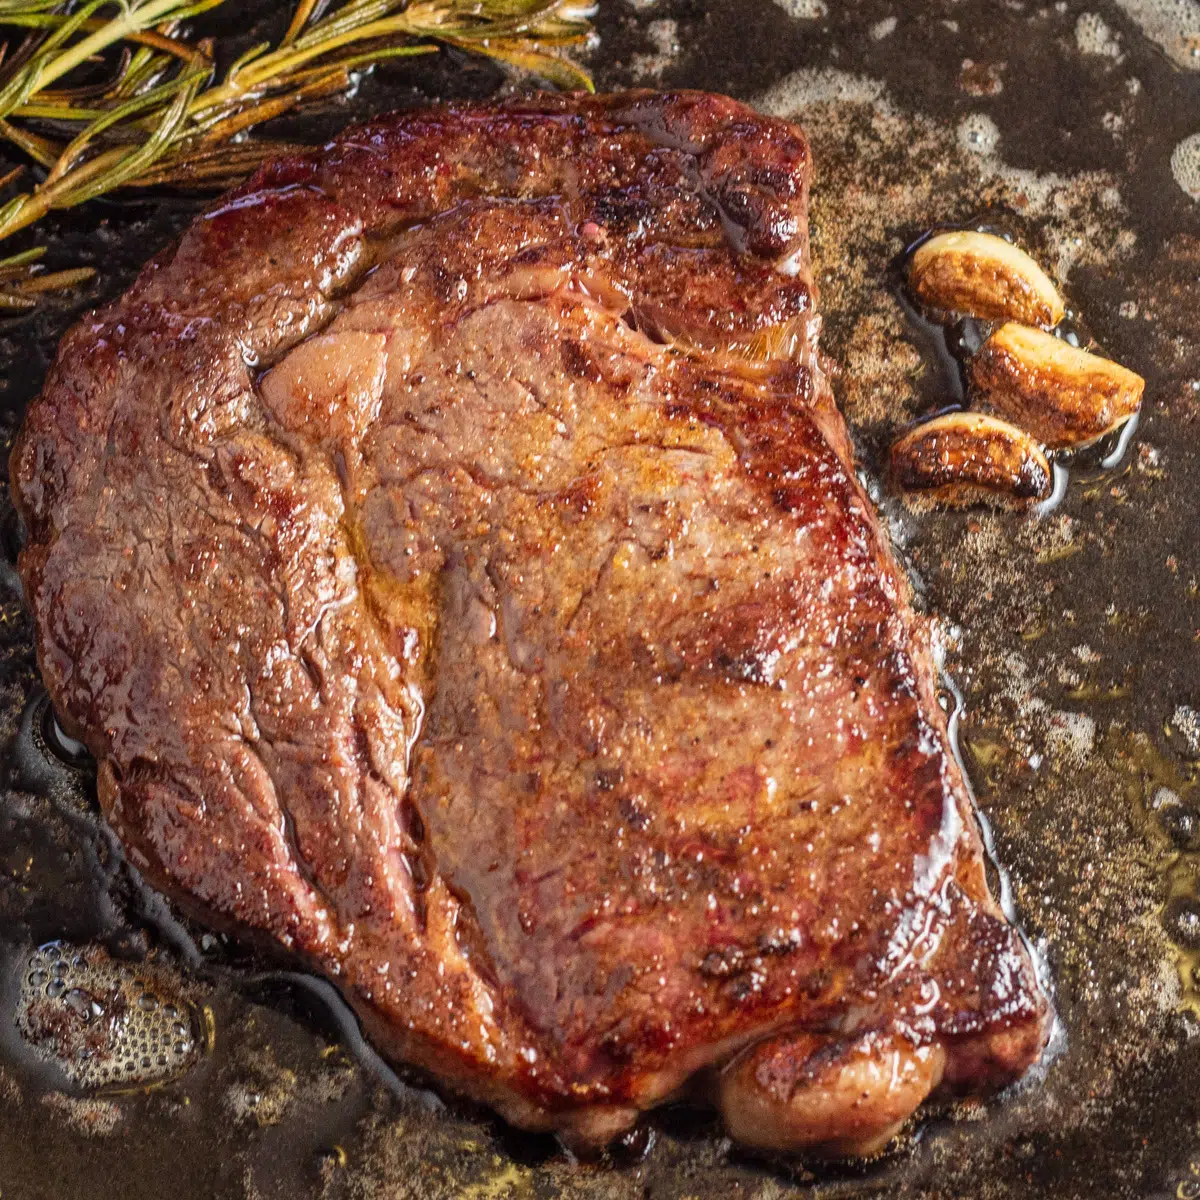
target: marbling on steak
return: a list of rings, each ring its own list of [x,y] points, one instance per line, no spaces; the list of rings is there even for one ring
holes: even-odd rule
[[[269,166],[202,217],[113,304],[74,327],[12,453],[12,481],[30,539],[20,559],[46,683],[60,714],[99,758],[100,803],[135,864],[162,889],[211,920],[265,936],[337,982],[381,1048],[524,1125],[594,1147],[682,1090],[708,1089],[735,1139],[772,1149],[870,1150],[935,1089],[969,1093],[1013,1081],[1040,1055],[1049,1014],[1024,947],[988,893],[975,817],[937,705],[929,641],[866,496],[819,360],[806,222],[809,149],[801,130],[714,95],[633,93],[606,97],[543,96],[495,107],[438,107],[349,130],[322,151]]]

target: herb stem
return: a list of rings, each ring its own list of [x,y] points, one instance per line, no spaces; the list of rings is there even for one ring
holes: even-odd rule
[[[223,0],[0,0],[0,26],[24,31],[14,43],[0,42],[0,137],[44,170],[42,178],[0,205],[0,241],[32,225],[53,210],[68,208],[124,186],[218,187],[236,182],[273,154],[293,148],[281,142],[246,136],[255,128],[302,105],[346,92],[356,72],[390,59],[434,53],[440,44],[457,47],[539,74],[562,86],[592,88],[588,74],[561,53],[561,48],[585,39],[588,11],[575,0],[348,0],[334,7],[329,0],[299,0],[279,43],[252,46],[218,78],[210,40],[188,39],[180,23],[221,6]],[[24,309],[31,296],[71,285],[89,276],[89,268],[40,274],[39,252],[0,259],[0,310]],[[0,190],[17,182],[20,169],[0,176]]]

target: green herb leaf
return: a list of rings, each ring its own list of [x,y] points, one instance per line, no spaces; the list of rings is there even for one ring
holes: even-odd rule
[[[43,180],[0,203],[0,241],[35,223],[52,210],[69,208],[122,187],[218,188],[232,185],[268,158],[296,147],[247,135],[257,126],[295,108],[350,89],[355,74],[388,59],[435,52],[439,44],[457,47],[535,74],[560,87],[592,89],[589,75],[562,52],[589,37],[588,10],[577,0],[348,0],[332,8],[326,0],[299,0],[283,39],[251,48],[218,77],[209,43],[190,41],[179,24],[222,5],[227,0],[0,0],[0,28],[15,32],[0,60],[0,137],[46,170]],[[40,275],[40,248],[0,259],[0,312],[28,309],[34,295],[73,285],[90,276],[89,268]],[[9,190],[23,172],[0,177],[0,189]]]

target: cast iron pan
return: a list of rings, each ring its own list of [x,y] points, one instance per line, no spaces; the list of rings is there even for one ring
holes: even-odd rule
[[[1200,478],[1195,470],[1200,421],[1200,208],[1199,187],[1200,15],[1197,2],[979,0],[604,0],[591,65],[600,84],[709,87],[803,119],[815,147],[814,250],[829,352],[843,367],[836,386],[868,477],[877,481],[883,447],[902,423],[956,399],[957,379],[940,333],[911,320],[893,286],[896,259],[914,237],[935,224],[986,224],[1012,233],[1059,274],[1080,319],[1108,352],[1148,378],[1147,406],[1133,443],[1116,467],[1079,460],[1062,506],[1038,520],[978,513],[913,516],[875,486],[924,605],[942,616],[951,638],[949,671],[966,697],[960,743],[1023,926],[1044,960],[1062,1020],[1047,1066],[1032,1080],[986,1104],[937,1111],[877,1162],[819,1167],[755,1161],[738,1153],[703,1112],[663,1110],[601,1164],[574,1164],[548,1139],[518,1135],[482,1112],[445,1105],[374,1058],[329,990],[178,921],[139,885],[95,815],[93,770],[55,730],[38,679],[12,558],[20,535],[6,502],[0,525],[0,733],[7,743],[0,803],[0,1199],[561,1197],[726,1200],[730,1197],[1200,1197],[1200,996],[1191,974],[1200,957]],[[101,274],[87,292],[0,323],[0,434],[10,440],[64,330],[80,311],[116,295],[195,212],[199,200],[154,195],[96,204],[48,223],[54,263],[94,262]],[[490,66],[457,58],[382,69],[346,104],[290,121],[286,136],[317,142],[352,116],[447,96],[487,96],[516,85]],[[232,4],[215,29],[229,55],[286,20],[287,5]],[[82,1089],[60,1067],[84,1030],[131,1029],[115,1059],[100,1035],[85,1074],[106,1084]]]

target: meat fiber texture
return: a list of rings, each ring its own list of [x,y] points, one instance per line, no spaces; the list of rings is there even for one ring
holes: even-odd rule
[[[100,805],[137,869],[191,912],[297,957],[338,984],[380,1048],[529,1129],[551,1130],[585,1150],[622,1134],[646,1109],[684,1094],[711,1098],[734,1138],[761,1150],[865,1153],[879,1148],[930,1092],[978,1092],[1014,1081],[1040,1056],[1050,1013],[1024,944],[989,894],[975,816],[938,702],[929,638],[854,470],[850,443],[821,366],[807,238],[808,143],[800,129],[715,95],[636,93],[427,108],[350,129],[320,151],[269,165],[206,213],[115,302],[72,329],[14,447],[10,475],[29,537],[20,562],[46,686],[67,725],[98,757]]]

